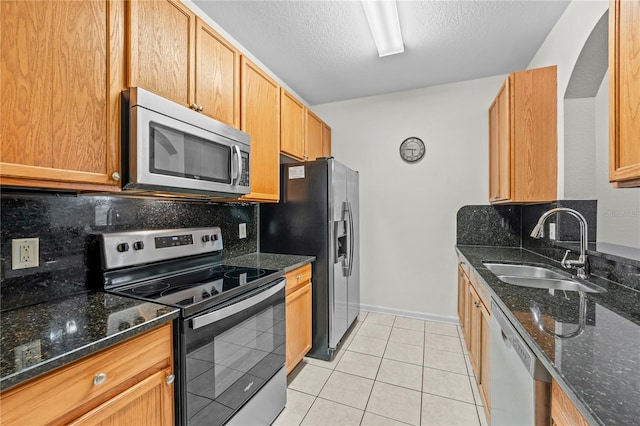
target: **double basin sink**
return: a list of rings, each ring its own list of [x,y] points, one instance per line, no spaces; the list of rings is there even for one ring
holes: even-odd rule
[[[604,292],[604,289],[594,286],[588,286],[571,278],[566,275],[541,266],[494,262],[483,262],[484,266],[492,272],[501,281],[508,284],[526,287],[539,288],[568,291],[578,291],[594,293]]]

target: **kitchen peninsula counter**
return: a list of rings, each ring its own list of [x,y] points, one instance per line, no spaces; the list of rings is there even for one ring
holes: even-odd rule
[[[636,424],[640,416],[640,323],[640,291],[592,275],[588,281],[606,290],[602,293],[585,293],[581,296],[578,292],[541,289],[517,286],[502,282],[481,263],[490,261],[537,264],[564,272],[559,263],[525,249],[513,247],[497,247],[456,245],[460,262],[471,268],[526,342],[590,424],[614,424],[627,425]],[[556,338],[540,329],[534,311],[545,320],[545,324],[554,323],[556,334],[577,335],[571,338]],[[586,298],[586,319],[581,326],[579,319],[580,297]]]

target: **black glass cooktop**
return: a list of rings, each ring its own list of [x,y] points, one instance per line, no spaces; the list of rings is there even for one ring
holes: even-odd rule
[[[276,270],[260,269],[230,266],[226,265],[218,265],[200,270],[186,272],[138,283],[130,286],[123,286],[116,288],[111,288],[109,292],[151,301],[162,304],[183,308],[204,305],[213,305],[217,301],[225,300],[227,295],[236,294],[242,291],[244,286],[251,287],[272,281],[281,276],[281,272]]]

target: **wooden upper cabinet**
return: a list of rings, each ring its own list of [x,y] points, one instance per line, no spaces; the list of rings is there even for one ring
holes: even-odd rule
[[[315,159],[323,156],[323,123],[314,113],[307,109],[306,120],[306,130],[305,134],[306,148],[306,159],[311,160],[315,160]]]
[[[280,145],[281,152],[304,162],[305,158],[305,106],[285,90],[281,88],[281,147]]]
[[[322,156],[325,157],[331,157],[331,128],[325,123],[323,123],[322,142]]]
[[[129,86],[141,87],[183,105],[191,106],[194,102],[194,68],[196,15],[179,1],[169,0],[159,0],[153,1],[133,0],[128,3],[129,9],[128,17],[129,39]]]
[[[640,187],[640,77],[640,6],[640,0],[611,0],[609,11],[609,62],[610,84],[610,164],[609,179],[615,187]]]
[[[1,184],[6,185],[84,190],[119,190],[118,174],[120,170],[119,151],[120,129],[120,92],[124,87],[124,4],[118,1],[52,2],[1,1],[0,6],[0,23],[2,30],[0,45],[0,89],[2,93],[0,110]]]
[[[508,203],[547,202],[557,199],[557,85],[556,66],[521,71],[510,74],[489,110],[490,198],[491,203]]]
[[[280,88],[277,83],[251,62],[242,56],[242,114],[241,129],[249,134],[251,138],[250,166],[251,170],[251,193],[243,197],[243,200],[262,201],[279,201],[280,171],[279,163],[280,143]]]
[[[196,19],[195,79],[195,103],[203,108],[202,113],[237,128],[240,126],[240,52],[204,22],[200,19]]]

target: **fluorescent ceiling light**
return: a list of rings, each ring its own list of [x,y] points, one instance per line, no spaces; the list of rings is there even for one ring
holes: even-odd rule
[[[362,4],[380,57],[404,52],[404,48],[397,10],[396,0],[362,0]]]

